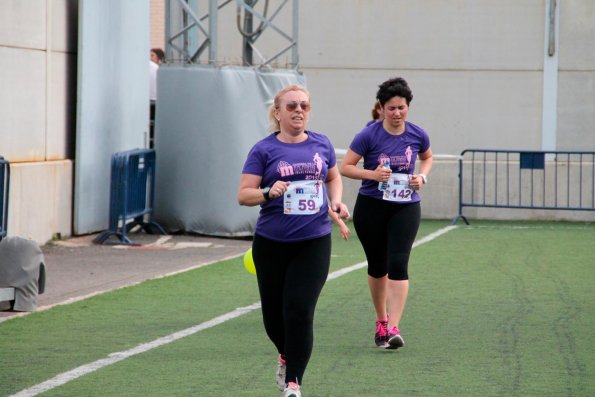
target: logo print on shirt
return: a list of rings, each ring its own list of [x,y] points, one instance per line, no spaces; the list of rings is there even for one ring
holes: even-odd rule
[[[412,153],[411,147],[409,146],[407,146],[405,153],[406,161],[408,166],[411,163]]]
[[[277,172],[282,176],[287,176],[294,175],[294,170],[292,165],[284,161],[280,161],[278,164],[277,168]]]
[[[322,159],[318,153],[315,153],[315,154],[313,158],[316,168],[315,180],[316,179],[320,179],[320,174],[321,176],[323,162]]]
[[[317,151],[313,157],[313,161],[311,162],[295,163],[291,164],[285,161],[279,161],[277,168],[277,172],[283,177],[291,176],[296,175],[305,175],[304,180],[316,180],[321,179],[322,175],[324,161]]]
[[[383,153],[381,153],[378,158],[379,164],[384,166],[385,162],[388,160],[390,165],[391,160],[390,156],[387,155]]]
[[[400,155],[390,156],[384,153],[382,153],[378,156],[379,164],[384,164],[386,160],[389,160],[391,165],[396,165],[396,170],[398,171],[409,170],[410,168],[413,155],[413,152],[410,146],[407,146],[404,155]]]

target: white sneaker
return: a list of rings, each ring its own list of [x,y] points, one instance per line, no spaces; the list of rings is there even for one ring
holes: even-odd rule
[[[284,390],[286,385],[285,381],[286,375],[286,363],[284,359],[283,359],[281,355],[279,355],[278,360],[278,364],[276,374],[276,380],[279,390],[282,391]]]
[[[301,397],[301,394],[300,387],[297,383],[291,382],[289,382],[285,388],[283,392],[283,393],[282,397]]]

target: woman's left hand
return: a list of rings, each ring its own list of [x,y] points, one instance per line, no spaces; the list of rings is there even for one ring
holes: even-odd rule
[[[411,175],[409,182],[409,186],[413,189],[416,190],[420,190],[423,184],[424,184],[423,181],[422,177],[418,175]]]
[[[344,203],[340,202],[336,203],[331,203],[331,208],[334,212],[338,213],[339,217],[343,219],[347,219],[351,216],[350,215],[348,208]]]

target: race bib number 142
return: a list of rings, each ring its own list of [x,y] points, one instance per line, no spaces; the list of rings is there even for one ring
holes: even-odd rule
[[[409,174],[393,173],[390,178],[388,183],[388,187],[384,190],[383,199],[388,201],[401,202],[406,202],[411,201],[414,190],[409,186]]]

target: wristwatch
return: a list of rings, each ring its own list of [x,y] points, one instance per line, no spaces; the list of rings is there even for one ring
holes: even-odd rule
[[[427,183],[427,179],[426,175],[422,174],[418,174],[418,177],[419,175],[422,179],[424,185],[425,184]]]
[[[267,202],[271,200],[269,193],[271,189],[270,187],[265,187],[262,191],[263,196]]]

